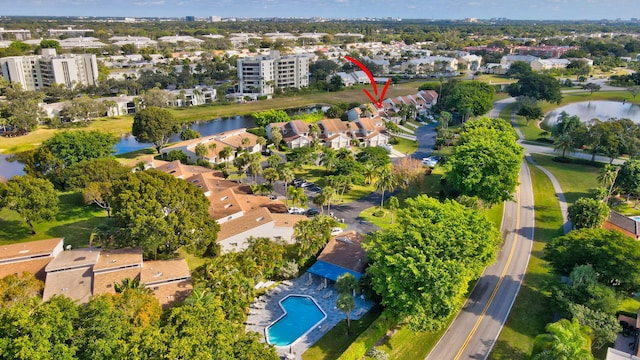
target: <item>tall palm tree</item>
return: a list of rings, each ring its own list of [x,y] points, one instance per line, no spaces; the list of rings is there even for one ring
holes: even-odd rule
[[[362,168],[362,173],[365,179],[365,183],[367,184],[371,184],[377,173],[377,169],[375,164],[368,162],[370,163],[365,163]]]
[[[340,294],[336,301],[336,308],[341,311],[345,313],[347,321],[347,335],[350,335],[350,317],[351,311],[355,310],[355,301],[354,297],[350,294]]]
[[[336,166],[338,162],[337,153],[334,149],[328,147],[324,147],[322,153],[322,157],[320,163],[320,164],[325,166],[326,170],[327,171],[331,171]]]
[[[225,146],[219,153],[219,155],[225,162],[225,166],[228,170],[228,165],[229,165],[227,160],[230,158],[233,153],[233,147],[229,146]]]
[[[207,146],[201,143],[200,143],[196,145],[195,150],[196,155],[202,160],[207,155],[208,151],[208,150]]]
[[[301,206],[308,201],[307,197],[304,192],[304,188],[297,188],[293,186],[289,186],[287,189],[287,194],[290,199],[291,199],[292,203],[294,206],[299,205]]]
[[[213,142],[212,142],[208,145],[208,149],[213,153],[215,153],[215,151],[217,148],[217,143]]]
[[[260,148],[261,152],[265,148],[267,141],[264,137],[259,136],[257,139],[257,144],[260,145]]]
[[[620,170],[620,167],[613,165],[609,164],[605,164],[605,165],[600,171],[597,178],[603,185],[607,190],[607,194],[604,200],[606,204],[613,191],[616,179]]]
[[[314,123],[309,126],[309,134],[312,140],[312,144],[310,144],[314,147],[317,146],[321,133],[320,126],[316,123]]]
[[[384,195],[386,191],[391,191],[395,189],[398,184],[398,180],[391,167],[392,166],[385,166],[380,169],[378,173],[377,179],[375,185],[377,191],[381,192],[381,209],[384,204]]]
[[[329,186],[325,186],[321,191],[320,195],[323,199],[325,204],[327,205],[327,213],[331,214],[330,213],[330,208],[331,204],[335,198],[336,193],[333,187]]]
[[[557,137],[556,138],[554,142],[554,150],[557,151],[561,151],[562,153],[562,158],[566,158],[566,154],[568,150],[570,153],[573,149],[573,141],[572,137],[568,134],[562,134]]]
[[[246,138],[242,138],[241,142],[242,148],[242,150],[246,151],[248,146],[250,145],[251,141],[248,137],[244,137]]]
[[[284,182],[284,186],[286,190],[287,188],[289,183],[291,183],[295,177],[295,176],[292,170],[288,167],[285,166],[280,169],[279,173],[280,179]]]

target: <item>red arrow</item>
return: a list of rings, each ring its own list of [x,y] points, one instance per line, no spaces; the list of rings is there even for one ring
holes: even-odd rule
[[[365,72],[370,80],[374,90],[375,96],[378,96],[378,92],[377,88],[376,83],[372,74],[366,66],[356,59],[345,55],[345,59],[353,63]],[[366,89],[364,89],[365,94],[367,95],[376,106],[378,108],[382,108],[382,102],[383,100],[391,80],[392,79],[388,79],[385,85],[379,98],[375,99],[373,95]]]

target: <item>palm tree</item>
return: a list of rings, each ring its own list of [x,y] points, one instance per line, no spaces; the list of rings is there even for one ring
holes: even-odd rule
[[[325,147],[323,150],[321,159],[320,164],[325,166],[326,170],[327,171],[331,171],[336,166],[338,161],[337,154],[337,153],[333,148]]]
[[[228,170],[228,161],[227,161],[231,156],[233,153],[233,147],[229,146],[225,146],[219,153],[219,155],[225,162],[225,166]]]
[[[280,174],[279,173],[275,168],[271,167],[263,170],[263,176],[265,180],[268,184],[273,185],[274,182],[279,179]]]
[[[388,202],[388,206],[391,212],[390,223],[393,224],[395,211],[399,208],[399,201],[397,197],[395,196],[391,196]]]
[[[566,158],[566,152],[569,151],[571,152],[573,149],[573,141],[572,137],[568,134],[561,134],[555,139],[554,144],[554,150],[557,151],[561,151],[562,153],[562,158]]]
[[[347,335],[350,336],[350,315],[351,311],[355,308],[355,301],[354,297],[350,294],[340,294],[336,301],[336,308],[345,313],[347,320]]]
[[[213,142],[211,142],[208,146],[208,148],[211,152],[215,154],[215,150],[217,149],[217,143]]]
[[[282,162],[282,157],[281,159],[280,155],[274,153],[267,158],[267,162],[270,168],[277,168]]]
[[[271,139],[276,148],[277,149],[278,149],[281,141],[282,141],[283,137],[281,131],[281,129],[277,127],[272,127],[271,132],[272,132]]]
[[[254,178],[254,183],[257,183],[258,174],[259,176],[263,171],[259,156],[257,159],[252,156],[249,165],[249,169]]]
[[[365,163],[362,167],[362,172],[365,179],[365,183],[367,184],[371,184],[376,175],[377,171],[376,165],[372,163],[368,162],[370,163]]]
[[[605,203],[608,203],[608,200],[613,190],[616,179],[620,170],[620,167],[609,164],[605,164],[605,165],[600,171],[597,178],[603,185],[607,190],[607,194],[604,200]]]
[[[358,289],[358,281],[353,274],[347,273],[343,273],[345,274],[340,275],[337,280],[334,286],[339,294],[349,294],[355,296],[355,293]]]
[[[309,134],[312,139],[312,145],[314,148],[317,144],[321,133],[321,131],[318,124],[314,123],[309,126]]]
[[[384,197],[385,191],[391,191],[395,189],[398,184],[398,180],[391,167],[386,165],[385,167],[381,168],[378,173],[377,180],[375,186],[377,191],[381,192],[381,208],[383,207],[384,201]]]
[[[591,328],[581,325],[575,318],[570,321],[566,319],[562,319],[557,322],[548,324],[545,329],[549,333],[537,335],[534,341],[534,347],[531,358],[534,360],[543,359],[574,360],[592,360],[593,356],[591,352],[591,347],[593,332]]]
[[[289,186],[287,189],[287,196],[291,199],[292,203],[294,206],[299,205],[301,206],[308,201],[307,197],[304,192],[304,188],[297,188],[293,186]]]
[[[324,202],[327,206],[327,213],[331,214],[330,213],[330,208],[331,204],[335,197],[335,192],[334,188],[329,186],[325,186],[321,191],[320,195],[324,200]]]
[[[114,289],[116,293],[123,293],[125,290],[130,289],[139,291],[143,293],[150,293],[151,291],[150,289],[146,288],[144,284],[137,278],[134,279],[126,278],[119,283],[114,283]]]
[[[259,136],[257,139],[257,144],[260,145],[260,150],[262,151],[266,145],[267,141],[264,137]]]
[[[251,144],[251,140],[247,137],[243,138],[242,138],[241,142],[242,148],[242,150],[246,151],[248,146]]]
[[[207,155],[208,151],[208,150],[207,146],[201,143],[198,143],[195,148],[195,152],[198,157],[202,160]]]

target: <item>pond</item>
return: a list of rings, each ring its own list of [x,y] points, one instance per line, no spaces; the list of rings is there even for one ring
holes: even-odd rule
[[[563,111],[567,112],[570,116],[576,115],[584,122],[597,118],[601,120],[607,120],[611,118],[625,118],[630,119],[636,123],[640,123],[640,106],[629,103],[610,101],[589,101],[574,103],[560,107],[548,113],[544,120],[545,125],[551,126],[556,122],[558,117]]]
[[[234,116],[193,123],[189,126],[192,129],[199,132],[202,136],[206,136],[226,131],[233,130],[240,128],[248,128],[255,127],[255,120],[249,116]],[[24,174],[23,164],[17,161],[8,161],[13,159],[13,155],[4,154],[0,154],[0,176],[6,178]],[[119,141],[114,147],[114,154],[118,155],[154,146],[149,143],[139,143],[132,135],[128,134],[120,137]],[[169,141],[173,142],[180,141],[178,134],[174,134]]]

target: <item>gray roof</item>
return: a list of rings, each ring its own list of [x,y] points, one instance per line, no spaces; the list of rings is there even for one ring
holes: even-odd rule
[[[612,224],[633,234],[636,236],[640,235],[640,223],[626,216],[611,210],[609,217],[607,221]]]

